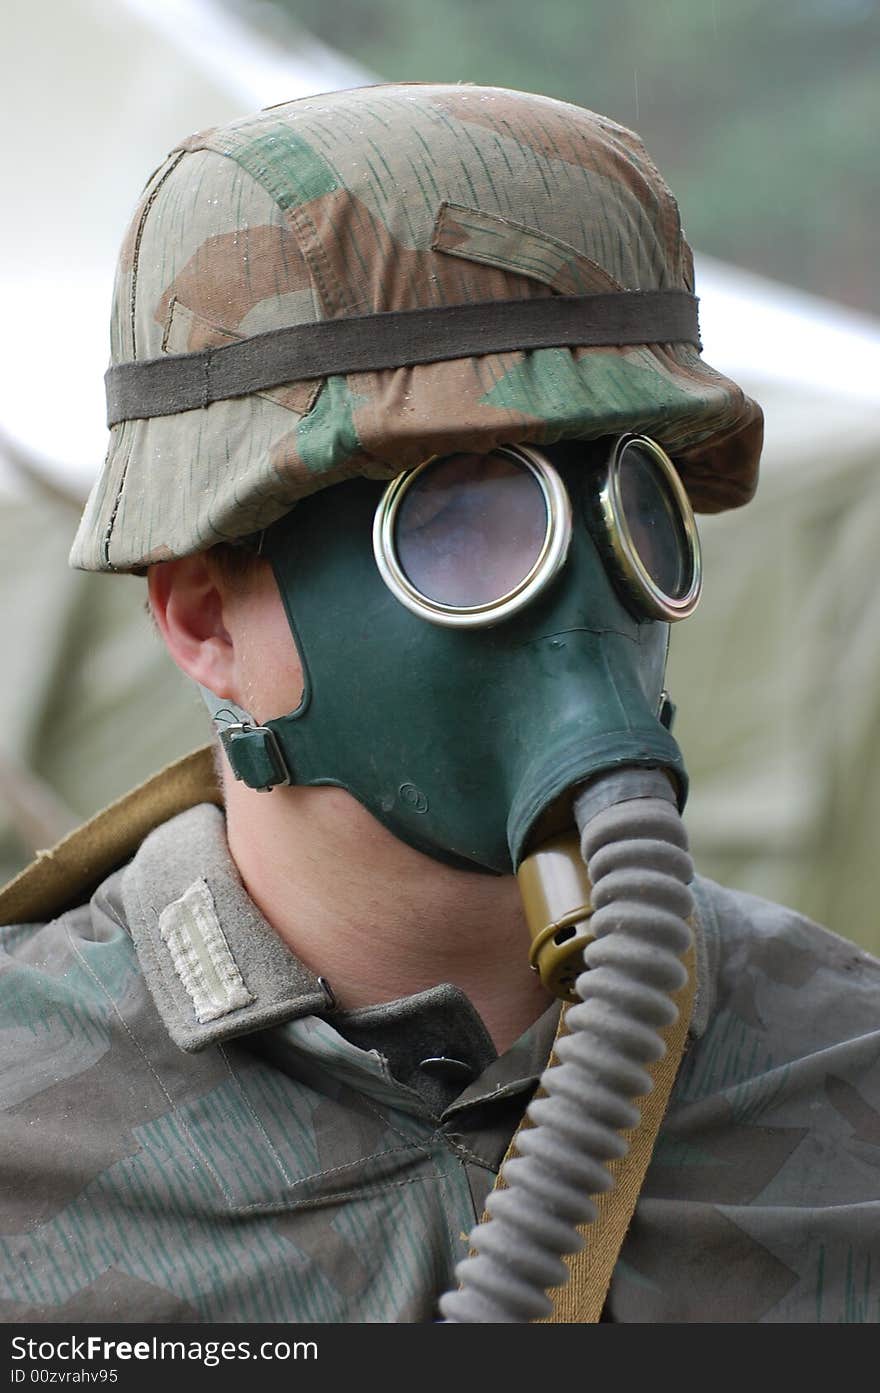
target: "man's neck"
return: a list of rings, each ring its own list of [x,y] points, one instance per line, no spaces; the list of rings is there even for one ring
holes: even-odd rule
[[[282,788],[265,795],[230,781],[227,787],[227,832],[231,853],[251,898],[288,947],[305,965],[328,981],[341,1008],[353,1008],[396,999],[447,981],[464,991],[480,1014],[501,1053],[546,1009],[550,999],[527,963],[528,935],[515,878],[457,870],[418,852],[397,839],[344,791],[336,788]]]

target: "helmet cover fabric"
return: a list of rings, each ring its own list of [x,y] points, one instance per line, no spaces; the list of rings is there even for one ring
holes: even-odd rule
[[[304,98],[193,136],[176,147],[151,178],[133,217],[118,264],[111,332],[113,364],[193,352],[293,324],[427,306],[631,290],[693,290],[693,265],[675,201],[635,134],[599,115],[554,99],[496,88],[408,84],[377,86]],[[83,569],[132,571],[266,528],[313,491],[357,476],[386,480],[436,454],[640,431],[655,438],[673,457],[696,510],[717,511],[746,503],[754,491],[762,434],[762,412],[736,385],[710,368],[691,344],[652,344],[623,347],[557,348],[497,353],[291,384],[163,417],[123,421],[111,430],[108,454],[74,541],[70,563]]]

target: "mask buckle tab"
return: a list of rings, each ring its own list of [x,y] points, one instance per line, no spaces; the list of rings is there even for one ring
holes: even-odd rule
[[[253,726],[243,722],[231,724],[220,732],[220,739],[235,778],[256,791],[268,791],[277,786],[289,785],[294,781],[275,732],[269,726]]]

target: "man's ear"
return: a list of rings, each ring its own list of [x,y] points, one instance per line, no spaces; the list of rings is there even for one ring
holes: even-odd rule
[[[237,700],[238,675],[233,641],[224,623],[224,596],[217,571],[207,563],[202,553],[153,565],[148,572],[149,601],[156,624],[175,663],[192,678],[222,698]]]
[[[244,574],[231,573],[208,552],[153,565],[148,574],[150,603],[156,623],[175,663],[188,675],[220,699],[234,703],[260,721],[288,714],[300,705],[304,685],[303,668],[270,563],[256,557]]]

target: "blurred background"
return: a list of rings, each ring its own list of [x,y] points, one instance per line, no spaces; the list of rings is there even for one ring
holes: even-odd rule
[[[880,553],[880,279],[877,275],[880,0],[577,0],[170,0],[5,0],[2,50],[4,217],[0,223],[0,277],[8,326],[0,344],[0,612],[6,717],[0,724],[0,880],[113,797],[210,736],[200,701],[166,658],[144,612],[145,582],[71,573],[65,559],[81,507],[105,449],[103,378],[115,253],[142,185],[173,143],[187,133],[299,95],[383,80],[471,81],[537,90],[596,109],[638,130],[677,195],[696,258],[705,357],[763,403],[768,423],[763,475],[756,500],[743,511],[702,520],[707,586],[699,613],[674,631],[669,686],[678,707],[676,730],[693,780],[686,820],[702,873],[793,905],[877,953],[880,947],[880,589],[874,581]]]

